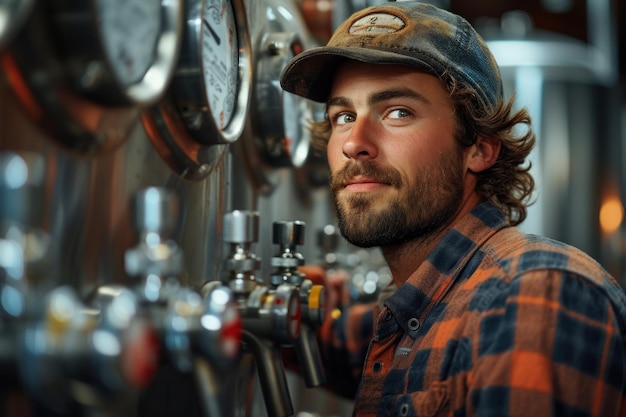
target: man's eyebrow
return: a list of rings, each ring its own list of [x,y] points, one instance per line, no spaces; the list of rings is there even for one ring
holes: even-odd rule
[[[402,98],[406,98],[420,101],[426,103],[430,103],[430,100],[425,96],[415,91],[408,88],[399,88],[401,89],[388,90],[375,93],[370,96],[368,101],[370,105],[385,101],[391,99]]]
[[[368,99],[368,104],[371,105],[379,103],[387,100],[399,98],[406,98],[420,101],[426,103],[430,103],[429,99],[423,95],[413,90],[406,88],[399,88],[401,89],[387,90],[372,94]],[[352,102],[348,99],[340,96],[338,97],[333,97],[328,100],[326,104],[326,108],[334,106],[350,106]]]
[[[336,106],[348,106],[352,103],[351,102],[350,100],[344,97],[332,97],[327,101],[326,106],[327,110],[329,107]]]

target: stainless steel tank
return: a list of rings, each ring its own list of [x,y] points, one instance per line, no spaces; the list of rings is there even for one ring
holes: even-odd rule
[[[618,86],[613,27],[607,2],[588,2],[590,41],[584,42],[554,33],[534,29],[528,16],[518,11],[509,12],[503,16],[500,27],[479,26],[502,71],[505,93],[508,97],[515,96],[517,106],[524,106],[529,110],[537,136],[537,145],[531,155],[532,171],[536,181],[535,203],[529,208],[527,220],[520,227],[528,232],[542,234],[574,245],[589,253],[603,264],[620,280],[624,280],[622,239],[623,199],[623,173],[620,115],[620,95]],[[616,207],[607,219],[606,209],[607,205]]]

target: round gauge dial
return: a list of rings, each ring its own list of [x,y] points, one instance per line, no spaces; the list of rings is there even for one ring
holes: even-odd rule
[[[33,4],[34,0],[0,0],[0,49],[9,43],[11,39],[25,19]]]
[[[210,0],[206,3],[202,16],[202,63],[206,95],[210,108],[211,115],[217,127],[222,130],[226,128],[232,117],[235,109],[239,67],[238,52],[239,47],[232,4],[226,0]]]
[[[264,148],[265,155],[272,165],[280,167],[299,167],[304,164],[308,156],[310,148],[310,134],[307,128],[308,121],[312,119],[313,106],[311,101],[287,92],[281,89],[277,81],[281,71],[289,60],[304,49],[298,34],[286,32],[276,32],[266,35],[258,58],[256,77],[257,107],[255,116],[258,126],[258,133]]]
[[[175,172],[188,179],[200,179],[205,177],[226,151],[226,147],[239,139],[246,124],[251,95],[252,71],[250,37],[247,24],[247,14],[244,0],[186,0],[183,39],[176,71],[170,87],[163,100],[143,113],[142,120],[150,138],[161,155]]]
[[[60,1],[56,0],[42,5],[43,12],[50,16],[51,28],[55,31],[52,35],[61,44],[55,45],[74,89],[79,95],[108,106],[120,106],[149,105],[159,100],[170,82],[178,56],[182,25],[182,0],[102,0]]]
[[[161,32],[161,5],[159,1],[134,0],[99,0],[95,3],[102,40],[103,50],[115,76],[122,86],[129,86],[141,81],[155,59],[158,39]]]
[[[53,139],[75,151],[87,153],[113,149],[126,139],[137,124],[142,110],[162,98],[173,75],[178,56],[182,32],[183,0],[45,0],[33,2],[29,18],[24,24],[20,34],[9,43],[3,52],[2,68],[19,102],[40,127]],[[19,4],[27,4],[32,0],[19,0]]]
[[[143,0],[92,0],[95,19],[98,25],[98,36],[105,64],[99,67],[100,71],[93,70],[99,66],[92,64],[98,60],[76,53],[72,56],[76,62],[87,62],[82,66],[76,66],[81,70],[84,90],[109,104],[150,104],[161,98],[171,78],[178,55],[178,44],[180,37],[182,6],[179,1]],[[98,80],[111,80],[110,85]]]

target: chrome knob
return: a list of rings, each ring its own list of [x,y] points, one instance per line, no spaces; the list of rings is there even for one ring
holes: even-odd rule
[[[154,232],[160,235],[168,235],[178,229],[180,217],[180,201],[177,194],[172,190],[160,187],[150,187],[141,190],[135,195],[133,211],[133,222],[136,229],[143,232]]]
[[[19,154],[14,152],[5,152],[0,155],[0,221],[10,221],[34,227],[40,227],[44,211],[44,202],[45,194],[42,190],[44,184],[45,170],[45,161],[43,156],[32,153]]]
[[[305,261],[303,255],[297,251],[297,246],[304,243],[305,222],[300,221],[277,221],[273,223],[273,243],[279,244],[279,253],[275,255],[271,258],[271,266],[277,268],[270,276],[270,285],[277,286],[283,283],[288,283],[296,285],[300,285],[306,276],[298,271],[298,267],[304,265]]]
[[[223,240],[228,243],[237,243],[241,244],[250,243],[254,243],[258,241],[259,227],[259,216],[257,212],[253,211],[247,211],[235,210],[224,215],[223,220]]]

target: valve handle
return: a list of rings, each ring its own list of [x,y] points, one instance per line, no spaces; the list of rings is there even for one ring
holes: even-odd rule
[[[45,207],[44,201],[45,195],[43,190],[46,172],[45,158],[41,155],[27,152],[20,153],[12,152],[2,152],[0,156],[0,220],[15,222],[27,226],[37,228],[42,226]]]
[[[275,221],[273,224],[273,243],[280,245],[283,247],[294,247],[297,245],[301,245],[304,243],[305,229],[306,225],[305,222],[296,220],[297,221]]]
[[[259,215],[257,211],[239,210],[235,210],[224,215],[223,220],[223,240],[228,243],[253,243],[258,241],[259,231]]]
[[[149,187],[139,191],[135,196],[134,200],[133,215],[133,224],[138,231],[147,232],[154,232],[160,235],[166,235],[176,231],[179,225],[180,207],[180,201],[177,194],[172,190],[161,187]]]

